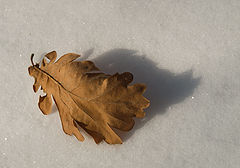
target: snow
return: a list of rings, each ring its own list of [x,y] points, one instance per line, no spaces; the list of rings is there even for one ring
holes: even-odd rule
[[[238,168],[240,164],[240,76],[240,0],[184,0],[180,1],[166,0],[110,1],[106,0],[78,1],[54,0],[50,1],[0,0],[0,110],[0,167],[12,168],[19,167],[87,167],[114,167],[144,168],[149,167],[198,168],[204,167],[219,168]],[[151,106],[146,110],[147,114],[143,120],[136,119],[136,124],[133,130],[124,133],[118,132],[124,141],[123,145],[110,145],[103,143],[96,145],[92,139],[84,133],[85,141],[81,143],[72,136],[68,136],[63,133],[58,113],[54,105],[52,114],[44,116],[37,107],[39,93],[35,94],[32,89],[34,79],[28,75],[27,69],[30,64],[30,53],[35,53],[34,61],[39,62],[46,53],[55,49],[60,57],[64,53],[73,52],[81,54],[83,59],[93,60],[104,72],[111,73],[129,71],[134,74],[134,83],[140,82],[148,84],[145,96],[151,100]]]

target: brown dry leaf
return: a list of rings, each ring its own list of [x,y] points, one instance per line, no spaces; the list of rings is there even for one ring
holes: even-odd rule
[[[42,97],[40,95],[38,105],[42,112],[46,115],[52,112],[52,97],[53,97],[59,112],[64,132],[69,135],[74,135],[79,141],[83,141],[84,138],[77,128],[78,125],[94,138],[95,142],[98,143],[104,140],[110,144],[121,144],[122,142],[121,138],[110,128],[112,127],[124,131],[128,131],[133,128],[134,122],[133,117],[143,118],[146,113],[142,110],[149,106],[149,101],[142,95],[146,88],[144,84],[127,85],[134,79],[131,73],[127,72],[120,74],[117,73],[113,75],[104,74],[90,61],[73,61],[81,55],[79,55],[72,53],[65,54],[55,62],[57,55],[55,51],[48,53],[42,61],[41,68],[38,64],[34,64],[31,56],[32,66],[28,67],[29,74],[35,78],[35,82],[33,86],[34,93],[40,88],[47,94]],[[45,59],[47,58],[51,61],[49,62]]]

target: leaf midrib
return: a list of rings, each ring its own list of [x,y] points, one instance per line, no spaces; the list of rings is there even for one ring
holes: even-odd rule
[[[69,91],[58,81],[51,75],[45,71],[38,67],[34,65],[33,67],[37,70],[41,72],[47,76],[57,84],[61,87],[68,93],[73,95],[81,99],[83,99],[89,101],[95,102],[99,102],[100,101],[96,101],[96,99],[105,95],[111,91],[112,89],[106,92],[105,94],[94,97],[96,98],[89,99],[82,97],[79,96]],[[102,102],[100,103],[113,104],[117,104],[120,102],[114,102],[113,101],[110,103],[106,102]]]

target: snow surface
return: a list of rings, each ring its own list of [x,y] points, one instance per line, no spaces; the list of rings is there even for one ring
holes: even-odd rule
[[[0,168],[32,167],[77,168],[81,167],[120,168],[160,168],[238,168],[240,164],[240,49],[240,0],[232,0],[122,0],[74,0],[70,1],[64,0],[0,0],[0,137]],[[133,130],[127,133],[119,133],[125,143],[121,145],[110,145],[103,143],[97,146],[88,135],[84,134],[86,140],[82,143],[77,141],[75,137],[64,135],[58,113],[55,105],[53,109],[54,113],[45,117],[37,107],[39,93],[35,94],[32,89],[34,79],[28,75],[27,69],[30,64],[30,54],[35,52],[34,62],[40,61],[44,54],[55,49],[59,56],[68,52],[73,52],[81,54],[83,59],[94,60],[101,69],[109,73],[129,71],[135,75],[135,82],[143,82],[147,84],[148,88],[145,94],[151,101],[151,107],[146,110],[147,114],[143,120],[136,119],[136,124]]]

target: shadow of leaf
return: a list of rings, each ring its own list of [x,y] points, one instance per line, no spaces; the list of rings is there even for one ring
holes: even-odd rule
[[[124,141],[131,137],[137,129],[141,128],[145,123],[152,119],[155,115],[159,114],[163,114],[167,110],[169,106],[178,103],[182,101],[193,93],[194,89],[198,86],[200,82],[200,78],[193,78],[193,74],[192,69],[179,74],[175,74],[167,70],[159,69],[154,62],[147,58],[143,55],[137,55],[137,51],[125,49],[113,49],[103,54],[92,60],[102,71],[106,73],[113,74],[117,72],[121,73],[124,72],[131,72],[134,76],[134,83],[145,83],[147,87],[147,91],[143,95],[150,100],[150,107],[144,111],[146,111],[146,117],[140,120],[136,120],[135,119],[136,123],[133,129],[128,133],[124,133],[124,135],[121,131],[115,130],[121,136]]]

